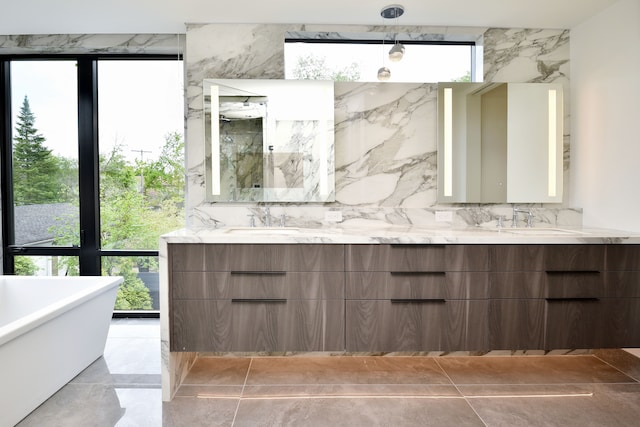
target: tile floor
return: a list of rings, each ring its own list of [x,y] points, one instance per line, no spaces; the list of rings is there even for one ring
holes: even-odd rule
[[[430,357],[345,357],[199,358],[172,402],[161,403],[160,378],[159,323],[155,319],[130,320],[119,319],[112,322],[104,355],[19,424],[27,426],[306,426],[637,426],[640,419],[640,359],[623,350],[603,350],[589,355],[540,356]]]

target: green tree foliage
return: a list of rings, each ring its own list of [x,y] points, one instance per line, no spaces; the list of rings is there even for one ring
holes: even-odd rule
[[[26,276],[31,276],[35,274],[38,270],[38,268],[34,262],[28,257],[22,256],[16,256],[14,262],[15,275]]]
[[[184,145],[181,134],[171,133],[166,136],[160,157],[155,161],[130,163],[123,154],[121,146],[116,145],[110,153],[100,156],[100,183],[101,241],[103,249],[157,249],[159,235],[184,226]],[[120,287],[117,295],[115,310],[144,310],[152,308],[149,291],[136,274],[142,268],[157,268],[155,260],[147,258],[111,257],[103,257],[102,262],[103,275],[120,275],[124,277],[124,282]],[[77,222],[68,222],[56,227],[56,244],[67,245],[77,244]],[[66,257],[59,262],[72,275],[78,275],[77,257]]]
[[[59,182],[60,168],[57,157],[53,155],[51,150],[45,147],[45,139],[35,127],[35,116],[31,110],[27,96],[25,96],[17,120],[13,149],[14,204],[23,205],[65,202],[65,198]]]
[[[353,63],[348,66],[341,69],[331,69],[326,63],[326,58],[317,56],[313,54],[299,57],[293,71],[293,75],[295,79],[317,80],[350,81],[356,81],[361,77],[358,63]]]
[[[470,71],[467,71],[462,77],[456,78],[451,81],[453,82],[471,82],[471,76]]]

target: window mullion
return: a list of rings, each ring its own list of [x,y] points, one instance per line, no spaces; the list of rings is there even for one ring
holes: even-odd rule
[[[99,254],[99,160],[98,137],[98,111],[97,60],[89,58],[79,58],[78,66],[78,151],[80,215],[80,252],[79,261],[80,275],[87,275],[96,276],[101,274],[101,264]]]

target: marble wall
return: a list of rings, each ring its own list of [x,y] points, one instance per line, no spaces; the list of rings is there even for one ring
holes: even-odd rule
[[[436,85],[432,83],[416,84],[386,83],[335,83],[336,202],[324,204],[270,204],[272,215],[287,214],[289,225],[312,227],[325,226],[324,213],[328,210],[340,210],[345,220],[337,226],[377,226],[389,224],[453,227],[493,223],[497,215],[510,215],[512,205],[439,205],[436,201]],[[386,27],[338,26],[197,24],[187,26],[186,51],[187,121],[186,145],[188,178],[187,191],[187,227],[247,226],[249,213],[261,218],[262,204],[209,203],[205,201],[202,102],[202,78],[284,78],[284,35],[301,37],[317,31],[320,38],[346,38],[383,31]],[[569,30],[502,29],[427,27],[401,27],[393,30],[412,35],[414,39],[443,40],[473,39],[484,48],[484,80],[508,82],[561,82],[565,89],[564,158],[565,200],[568,200],[569,136]],[[581,211],[557,204],[549,205],[531,204],[537,222],[553,225],[581,225]],[[455,212],[452,222],[435,223],[435,211],[447,210]]]

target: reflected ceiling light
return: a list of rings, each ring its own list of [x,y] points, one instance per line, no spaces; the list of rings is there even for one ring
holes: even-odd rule
[[[385,6],[380,13],[383,18],[388,19],[395,19],[397,25],[397,19],[404,14],[404,7],[396,4],[394,5]],[[397,41],[397,34],[395,35],[395,41],[393,46],[389,52],[389,59],[394,62],[400,61],[404,57],[405,48],[402,44]]]
[[[384,67],[379,68],[377,75],[378,80],[383,81],[387,81],[390,79],[391,73],[389,68],[382,66]]]

